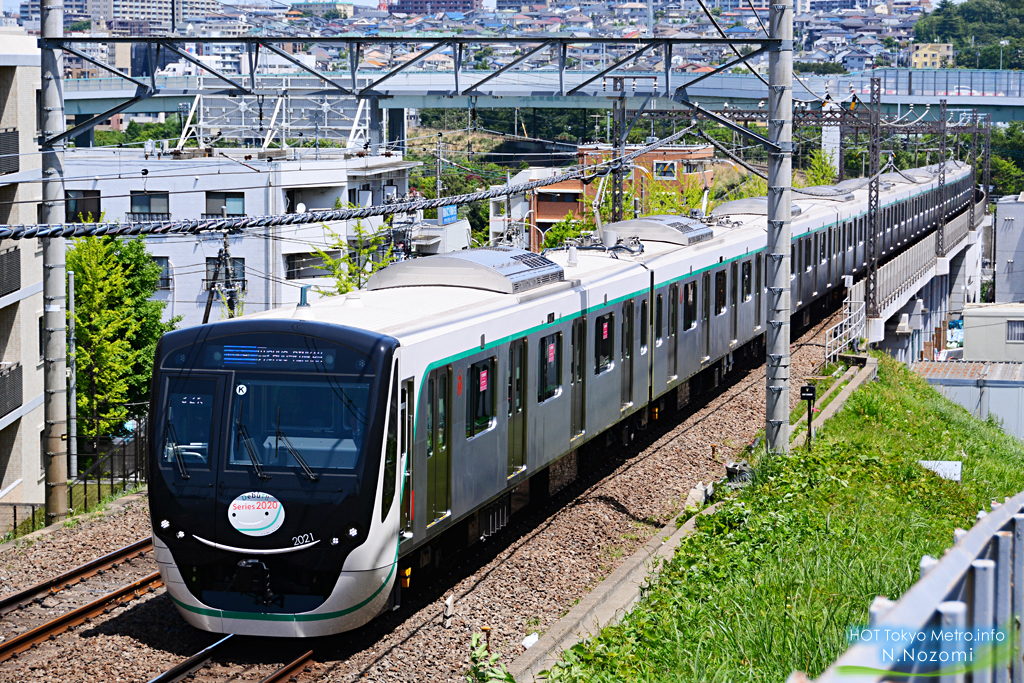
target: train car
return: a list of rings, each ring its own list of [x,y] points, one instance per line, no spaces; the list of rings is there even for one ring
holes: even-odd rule
[[[479,540],[497,531],[524,500],[547,492],[552,474],[586,466],[576,457],[581,446],[603,435],[625,439],[658,406],[685,404],[697,377],[716,381],[740,351],[761,352],[766,321],[766,199],[724,203],[708,217],[652,216],[608,225],[607,243],[537,254],[506,247],[487,247],[395,263],[375,275],[364,291],[168,333],[156,349],[150,428],[150,503],[156,559],[171,597],[188,623],[212,632],[295,637],[318,636],[357,628],[387,609],[411,574],[436,563],[442,539]],[[793,200],[791,297],[794,316],[843,289],[844,276],[859,276],[866,266],[867,190],[863,179],[798,195]],[[946,167],[946,207],[940,207],[935,167],[884,176],[880,200],[885,230],[878,238],[883,259],[934,228],[940,210],[950,217],[966,209],[972,189],[968,167],[950,162]]]

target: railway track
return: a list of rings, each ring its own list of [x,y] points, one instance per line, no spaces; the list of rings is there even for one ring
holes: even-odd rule
[[[64,613],[32,629],[0,643],[0,662],[16,657],[21,653],[32,648],[100,615],[110,612],[113,608],[127,603],[149,592],[153,592],[163,584],[159,572],[155,572],[143,578],[126,585],[91,602]]]
[[[92,577],[102,574],[108,570],[118,568],[121,564],[130,563],[137,558],[143,557],[152,550],[152,539],[147,537],[44,581],[23,590],[0,599],[0,615],[4,615],[15,610],[22,609]]]
[[[149,683],[177,683],[194,677],[197,672],[209,666],[216,659],[224,654],[225,650],[239,640],[238,636],[228,635],[150,680]],[[260,683],[285,683],[296,680],[300,674],[309,670],[308,666],[314,655],[314,650],[308,650],[260,680]]]

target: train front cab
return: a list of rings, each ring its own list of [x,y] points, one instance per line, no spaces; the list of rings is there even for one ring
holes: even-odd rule
[[[347,630],[366,623],[384,609],[396,574],[399,498],[397,344],[394,339],[334,325],[286,320],[242,319],[168,333],[158,347],[153,387],[149,461],[151,514],[157,561],[170,595],[187,622],[212,632],[275,636],[317,636]]]

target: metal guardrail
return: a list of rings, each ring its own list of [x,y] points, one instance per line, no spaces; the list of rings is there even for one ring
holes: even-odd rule
[[[19,247],[12,247],[0,251],[0,297],[15,292],[21,288],[21,255]]]
[[[826,365],[832,363],[838,359],[838,355],[850,347],[853,342],[865,336],[866,328],[866,305],[863,300],[859,301],[852,300],[848,297],[843,304],[843,319],[838,323],[826,331],[825,350]]]
[[[23,369],[21,363],[14,363],[0,370],[0,417],[8,414],[22,406],[23,402]]]
[[[20,147],[19,132],[17,128],[0,129],[0,175],[19,172],[20,168]]]
[[[1024,643],[1024,629],[1019,628],[1024,616],[1024,491],[1000,504],[993,500],[991,512],[979,511],[977,523],[968,531],[954,530],[954,544],[939,561],[926,555],[920,562],[920,579],[895,603],[881,596],[872,603],[867,627],[852,632],[854,643],[816,679],[816,683],[865,683],[883,680],[906,680],[905,675],[932,675],[943,683],[962,683],[967,673],[973,683],[1018,683],[1024,679],[1024,663],[1019,652]],[[987,653],[980,648],[987,643],[996,647]],[[805,677],[794,673],[790,682]]]

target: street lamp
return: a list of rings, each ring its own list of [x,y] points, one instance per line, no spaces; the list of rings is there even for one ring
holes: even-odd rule
[[[1003,47],[1009,44],[1009,40],[999,40],[1000,50],[1000,64],[999,69],[1002,70],[1003,66]]]

